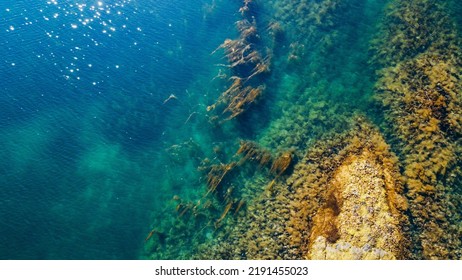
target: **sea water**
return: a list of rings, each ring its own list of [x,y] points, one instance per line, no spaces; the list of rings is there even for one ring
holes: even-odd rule
[[[383,116],[374,99],[375,68],[370,65],[371,42],[376,34],[387,1],[353,1],[348,10],[336,11],[331,20],[336,23],[316,26],[316,16],[311,26],[297,24],[301,19],[284,17],[288,12],[258,0],[248,19],[256,22],[259,33],[254,47],[271,60],[270,74],[258,76],[256,84],[265,84],[264,95],[243,114],[227,121],[227,114],[209,109],[229,87],[235,73],[228,68],[225,48],[218,48],[227,39],[240,38],[236,23],[243,18],[242,1],[220,0],[39,0],[2,0],[0,5],[0,259],[133,259],[165,256],[146,247],[146,242],[162,242],[163,236],[178,228],[185,231],[176,258],[186,258],[196,244],[188,239],[197,230],[202,242],[213,242],[214,230],[203,230],[202,225],[177,227],[171,224],[182,224],[179,201],[201,201],[207,193],[207,171],[210,163],[223,165],[233,159],[241,139],[255,140],[272,152],[291,149],[302,155],[305,149],[325,133],[341,130],[343,122],[323,118],[322,112],[328,110],[348,114],[357,110],[380,125]],[[286,28],[280,37],[273,28],[276,20]],[[306,117],[312,126],[297,127]],[[245,185],[245,173],[239,175],[238,184]],[[314,29],[308,40],[302,32]],[[250,74],[255,69],[244,69]]]
[[[207,75],[213,65],[209,54],[222,42],[224,34],[232,31],[234,8],[221,7],[212,13],[206,9],[215,9],[209,1],[138,1],[134,0],[94,1],[8,1],[0,2],[1,61],[0,66],[0,140],[2,144],[0,150],[0,259],[136,259],[149,226],[151,213],[156,210],[156,199],[161,191],[160,183],[169,171],[161,168],[171,162],[159,162],[160,153],[165,152],[164,142],[181,138],[175,134],[197,104],[189,105],[184,97],[192,83],[209,83],[200,76]],[[178,98],[162,104],[172,93]],[[189,91],[190,95],[207,93]]]

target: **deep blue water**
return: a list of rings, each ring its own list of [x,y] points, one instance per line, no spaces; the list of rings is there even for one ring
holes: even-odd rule
[[[162,1],[158,0],[66,1],[9,0],[0,2],[0,92],[0,259],[137,259],[154,212],[162,194],[161,177],[166,177],[159,158],[164,150],[165,143],[183,140],[178,130],[197,104],[190,104],[188,97],[196,93],[191,87],[202,89],[201,74],[209,80],[214,73],[212,52],[223,40],[227,32],[232,33],[235,13],[234,3],[229,11],[222,6],[214,7],[209,1],[195,0]],[[171,93],[179,98],[162,104]]]

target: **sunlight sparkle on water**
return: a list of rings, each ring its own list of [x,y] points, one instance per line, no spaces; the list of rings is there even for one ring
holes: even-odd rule
[[[12,7],[4,8],[5,13],[14,14],[11,21],[3,27],[3,32],[26,38],[30,41],[24,41],[25,44],[35,44],[44,52],[31,52],[30,56],[36,60],[40,60],[40,65],[52,65],[55,72],[55,76],[68,81],[80,81],[76,86],[81,86],[85,83],[91,86],[103,84],[111,78],[111,69],[119,69],[123,64],[113,64],[91,54],[97,51],[111,50],[113,45],[126,43],[126,47],[136,45],[141,39],[136,37],[142,35],[141,27],[131,23],[131,19],[137,12],[137,8],[127,5],[134,1],[128,0],[115,0],[111,1],[97,0],[88,1],[78,0],[47,0],[34,6],[28,6],[24,4],[19,4],[13,9]],[[11,67],[17,67],[23,63],[7,61],[7,65]],[[116,41],[123,37],[130,40]],[[27,34],[34,34],[27,38]],[[8,48],[13,49],[14,45]]]

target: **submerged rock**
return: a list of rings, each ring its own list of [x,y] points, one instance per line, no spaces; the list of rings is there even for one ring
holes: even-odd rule
[[[396,209],[396,203],[401,203],[405,200],[395,193],[394,171],[379,162],[376,155],[365,148],[359,155],[354,154],[345,159],[335,172],[333,178],[328,184],[329,190],[328,198],[325,205],[321,208],[313,219],[313,225],[310,238],[310,244],[307,259],[395,259],[401,256],[403,236],[399,225],[400,221],[399,213]]]

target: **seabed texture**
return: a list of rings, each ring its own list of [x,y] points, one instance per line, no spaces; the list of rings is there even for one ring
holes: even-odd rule
[[[221,82],[227,86],[207,108],[214,130],[238,129],[243,124],[266,127],[235,138],[234,151],[228,146],[214,145],[212,156],[202,160],[199,167],[204,185],[202,193],[185,200],[179,193],[170,200],[166,211],[160,214],[146,240],[145,256],[154,259],[457,259],[462,258],[461,205],[462,178],[461,170],[462,100],[460,28],[452,1],[395,0],[381,6],[373,1],[354,0],[248,1],[242,3],[236,25],[237,36],[226,40],[213,52],[222,54],[228,75]],[[271,122],[258,123],[261,114],[271,114]],[[265,113],[265,108],[270,106],[273,110]]]

